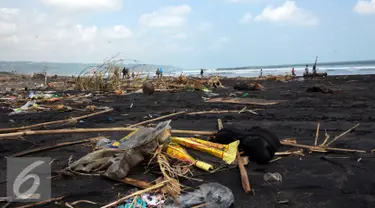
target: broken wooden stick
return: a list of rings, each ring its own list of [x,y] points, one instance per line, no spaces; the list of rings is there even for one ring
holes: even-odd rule
[[[126,200],[134,197],[148,192],[162,187],[167,184],[171,180],[165,180],[148,188],[138,191],[135,192],[131,194],[121,198],[113,202],[101,207],[102,208],[107,208],[114,207],[122,203]]]
[[[115,127],[113,128],[87,128],[67,129],[45,130],[29,130],[18,132],[14,132],[10,133],[0,134],[0,140],[8,139],[14,137],[17,139],[22,136],[37,135],[47,135],[62,134],[83,133],[92,133],[113,132],[131,132],[136,130],[137,128]],[[183,130],[172,130],[171,133],[174,134],[182,134],[201,135],[205,135],[210,136],[215,134],[216,132],[205,131]]]
[[[136,179],[127,177],[123,179],[118,179],[112,178],[108,176],[104,175],[101,175],[101,176],[110,180],[111,180],[127,184],[133,186],[137,187],[138,188],[144,189],[148,188],[152,186],[152,182],[150,183],[148,183],[148,182]]]
[[[96,137],[82,140],[76,141],[59,143],[55,145],[46,147],[42,147],[29,150],[24,151],[17,153],[14,154],[9,157],[18,157],[28,155],[34,153],[40,152],[42,151],[54,149],[66,146],[69,146],[79,144],[86,143],[101,139],[102,138],[106,138],[103,136],[98,136],[100,137]]]
[[[223,124],[221,120],[222,119],[219,119],[217,120],[218,124],[218,130],[224,129],[223,128]]]
[[[319,135],[320,123],[318,123],[317,126],[315,140],[314,145],[317,146],[317,142]]]
[[[208,111],[204,111],[192,112],[186,114],[189,115],[193,115],[210,114],[216,114],[233,113],[238,113],[242,111],[243,110],[212,110]],[[263,110],[261,109],[254,109],[252,110],[245,110],[242,112],[249,112],[256,115],[259,114],[254,111],[256,111]]]
[[[245,111],[247,107],[244,107],[243,109],[238,112],[238,114],[240,114]]]
[[[97,115],[107,113],[113,111],[113,109],[108,109],[103,111],[102,111],[86,115],[67,119],[60,120],[47,122],[43,123],[36,124],[27,126],[10,128],[0,129],[0,132],[10,132],[23,130],[32,129],[39,127],[51,125],[61,124],[66,123],[70,123],[74,122],[75,123],[79,120]]]
[[[43,201],[35,203],[29,204],[22,206],[16,207],[19,208],[30,208],[35,207],[37,206],[46,204],[52,202],[61,200],[65,198],[67,196],[62,196],[54,198],[53,198]]]
[[[324,146],[314,146],[299,144],[290,143],[282,141],[281,140],[281,144],[285,146],[289,146],[302,148],[311,150],[312,151],[320,152],[329,151],[347,152],[353,152],[366,153],[366,151],[362,150],[348,149],[336,148],[332,148]]]
[[[328,141],[330,137],[330,136],[326,131],[325,129],[325,135],[326,137],[322,144],[318,146],[325,146],[325,145]]]
[[[237,159],[238,165],[240,172],[242,186],[245,192],[245,193],[249,193],[251,190],[251,189],[247,172],[245,167],[244,166],[242,159],[238,151],[237,153]]]
[[[156,118],[148,120],[135,124],[134,124],[128,127],[131,128],[136,127],[144,124],[160,120],[166,118],[182,114],[186,113],[186,111],[181,111],[179,112],[170,114]]]
[[[360,125],[359,123],[357,124],[351,128],[341,134],[337,136],[330,142],[326,145],[324,146],[328,146],[327,147],[336,141],[340,138],[348,133]]]

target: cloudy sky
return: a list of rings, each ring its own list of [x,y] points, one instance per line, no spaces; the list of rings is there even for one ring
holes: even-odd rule
[[[156,64],[169,64],[187,68],[198,67],[220,67],[281,64],[312,62],[317,54],[322,62],[375,59],[375,0],[213,0],[0,0],[0,60],[68,62],[97,62],[121,52],[123,57]]]

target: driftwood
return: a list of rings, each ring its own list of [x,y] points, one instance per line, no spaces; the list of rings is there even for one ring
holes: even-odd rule
[[[363,150],[347,149],[337,148],[333,148],[321,146],[314,146],[299,144],[290,143],[282,141],[281,140],[281,144],[285,146],[289,146],[302,148],[307,149],[311,151],[320,152],[334,151],[341,152],[352,152],[365,153],[367,152]]]
[[[160,120],[166,118],[171,117],[177,115],[183,114],[187,112],[185,111],[181,111],[176,113],[170,114],[163,116],[153,119],[148,120],[135,124],[134,124],[128,127],[131,128],[136,127],[144,124]]]
[[[136,130],[137,128],[115,127],[111,128],[88,128],[68,129],[46,130],[29,130],[18,132],[0,134],[0,140],[5,140],[3,139],[15,137],[18,139],[17,137],[27,136],[32,135],[45,135],[62,134],[83,133],[92,133],[113,132],[131,132]],[[172,130],[171,133],[176,134],[184,134],[201,135],[205,135],[210,136],[215,134],[216,132],[205,131],[183,130]]]
[[[328,146],[327,147],[336,141],[340,138],[348,133],[360,125],[359,123],[357,124],[351,128],[341,134],[337,136],[330,142],[326,145],[324,146]]]
[[[330,136],[325,130],[325,135],[326,137],[322,144],[319,146],[325,146],[325,145],[328,141],[330,137]]]
[[[29,150],[23,151],[12,155],[9,157],[18,157],[28,155],[34,153],[43,151],[48,150],[59,148],[61,147],[74,145],[79,144],[86,143],[101,139],[102,138],[106,138],[102,136],[99,137],[95,137],[93,138],[76,141],[59,143],[55,145],[46,147],[42,147]]]
[[[242,186],[245,192],[245,193],[249,193],[251,190],[251,189],[247,172],[245,167],[244,166],[242,158],[240,156],[239,152],[237,152],[237,159],[238,165],[240,172]]]
[[[238,104],[257,105],[265,106],[270,105],[274,105],[279,103],[281,101],[270,101],[262,99],[243,98],[214,98],[206,101],[206,102],[213,103],[227,103]]]
[[[319,135],[320,123],[317,124],[316,135],[314,144],[316,147],[318,139]]]
[[[67,196],[61,196],[59,197],[53,198],[43,201],[39,202],[26,205],[17,207],[18,208],[30,208],[35,207],[37,206],[46,204],[52,202],[61,200],[65,198]]]
[[[105,175],[101,175],[104,177],[111,180],[127,184],[133,186],[143,189],[144,189],[148,188],[152,186],[152,184],[145,181],[139,180],[132,178],[127,177],[123,179],[119,180],[119,179],[112,178]]]
[[[221,120],[222,119],[219,119],[217,120],[218,124],[218,130],[224,129],[223,128],[223,124]]]
[[[102,111],[86,115],[67,119],[54,121],[37,124],[21,127],[8,128],[4,129],[0,129],[0,132],[10,132],[24,130],[31,129],[44,126],[60,124],[67,123],[74,123],[74,124],[79,120],[97,115],[107,113],[113,111],[113,109],[109,109]]]

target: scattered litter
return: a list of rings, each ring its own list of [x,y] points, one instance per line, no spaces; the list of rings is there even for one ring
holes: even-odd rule
[[[116,144],[117,141],[115,140],[111,140],[107,138],[103,138],[99,140],[98,140],[96,144],[96,149],[109,148],[118,148],[118,144],[117,146]]]
[[[12,112],[8,115],[12,115],[26,113],[31,110],[36,109],[40,106],[35,102],[37,101],[28,101],[28,102],[19,108],[14,109],[14,112]]]
[[[142,198],[136,197],[135,199],[133,198],[127,200],[122,204],[115,207],[117,208],[147,208],[147,204]]]
[[[215,97],[219,96],[219,94],[210,92],[205,92],[205,95],[209,98]]]
[[[267,173],[263,176],[263,180],[267,182],[282,182],[283,179],[281,174],[279,173]]]
[[[163,204],[165,201],[164,199],[163,201],[163,196],[159,194],[159,195],[144,194],[143,196],[142,194],[142,200],[146,202],[148,206],[155,207],[156,207]]]
[[[240,97],[248,97],[249,95],[249,93],[245,93]]]
[[[178,207],[189,208],[197,205],[204,204],[206,208],[229,208],[234,202],[234,196],[231,190],[225,186],[218,183],[206,183],[199,186],[195,191],[181,195],[178,199],[181,205],[182,206],[172,203],[168,204],[164,204],[164,208],[176,208]]]
[[[144,160],[146,156],[150,156],[150,153],[155,151],[159,143],[165,142],[170,137],[170,128],[169,124],[170,120],[158,124],[157,128],[141,128],[130,136],[129,138],[120,142],[118,149],[106,148],[90,153],[78,160],[68,166],[67,170],[70,171],[88,173],[97,173],[97,171],[102,170],[104,165],[105,175],[112,178],[121,179],[126,177],[131,168],[137,165]],[[104,140],[98,145],[101,146],[109,145],[109,140]]]

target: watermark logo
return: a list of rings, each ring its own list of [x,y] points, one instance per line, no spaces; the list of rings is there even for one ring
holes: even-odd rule
[[[29,157],[25,158],[7,158],[7,196],[9,200],[17,202],[35,202],[47,200],[51,197],[51,158],[46,158]]]

